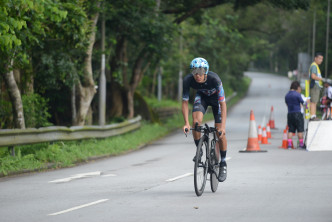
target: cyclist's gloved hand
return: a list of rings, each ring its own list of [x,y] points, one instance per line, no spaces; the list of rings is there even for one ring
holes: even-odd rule
[[[189,132],[190,126],[191,125],[184,125],[183,128],[183,132],[186,134]]]

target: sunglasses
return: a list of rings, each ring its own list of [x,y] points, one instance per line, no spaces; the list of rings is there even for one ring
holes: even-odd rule
[[[205,73],[205,69],[203,68],[194,68],[192,69],[192,73],[195,77],[195,75],[203,76]]]

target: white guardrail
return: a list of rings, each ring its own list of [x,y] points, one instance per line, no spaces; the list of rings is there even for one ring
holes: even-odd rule
[[[96,138],[104,138],[118,135],[126,133],[134,130],[140,128],[141,124],[141,118],[139,115],[138,117],[131,119],[121,123],[113,124],[102,126],[76,126],[68,127],[58,126],[44,127],[36,129],[37,128],[19,129],[8,129],[0,130],[0,147],[5,147],[7,146],[11,148],[18,145],[23,145],[39,143],[45,142],[64,141],[85,139]]]

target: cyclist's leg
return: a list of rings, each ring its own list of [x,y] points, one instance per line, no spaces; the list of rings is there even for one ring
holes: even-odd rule
[[[192,115],[193,119],[193,124],[192,126],[194,129],[196,121],[200,126],[202,123],[204,114],[205,114],[207,106],[205,101],[201,94],[197,93],[195,97],[195,102],[194,102]],[[201,137],[201,133],[196,131],[193,131],[193,136],[197,147],[199,140]]]
[[[215,126],[220,132],[221,126],[221,111],[219,103],[218,102],[217,106],[212,106],[212,110],[214,115],[215,122]],[[219,143],[219,147],[221,155],[221,159],[224,158],[225,160],[226,156],[227,146],[227,142],[226,135],[223,135],[223,136],[220,142]],[[225,153],[222,153],[223,152]]]
[[[331,120],[332,118],[332,103],[330,98],[328,98],[327,101],[326,105],[327,103],[326,107],[327,105],[327,110],[329,110],[328,114],[329,113],[328,119]]]
[[[227,146],[227,142],[226,135],[223,135],[221,139],[221,141],[219,141],[220,157],[220,166],[218,178],[219,182],[224,182],[227,177],[227,167],[226,160]],[[215,121],[215,126],[220,132],[221,126],[221,120],[222,122],[221,115],[221,111],[219,103],[216,106],[215,102],[214,105],[212,107],[213,112]]]

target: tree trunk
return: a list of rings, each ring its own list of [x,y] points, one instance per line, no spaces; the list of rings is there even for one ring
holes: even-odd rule
[[[76,106],[76,85],[75,83],[72,87],[71,92],[71,103],[72,119],[72,125],[76,125],[76,117],[77,119],[76,115],[77,117],[76,113],[77,115]]]
[[[129,89],[128,91],[127,89],[127,97],[128,105],[127,103],[128,107],[128,116],[126,116],[130,119],[134,117],[134,93],[133,89]]]
[[[13,71],[9,71],[11,72],[4,74],[4,78],[7,90],[11,101],[13,112],[15,128],[25,129],[25,124],[23,106],[21,96],[19,89],[15,80]]]
[[[92,100],[96,92],[95,86],[93,78],[92,67],[92,56],[93,46],[95,42],[96,26],[98,20],[99,14],[98,12],[92,19],[92,23],[91,27],[90,27],[92,31],[90,35],[89,45],[87,51],[87,55],[84,62],[84,76],[82,82],[80,81],[77,86],[77,91],[79,98],[78,100],[79,104],[77,112],[76,121],[76,125],[83,126],[85,122],[88,111]]]
[[[143,69],[142,70],[143,63],[148,54],[146,51],[144,54],[142,50],[142,53],[140,53],[137,59],[133,68],[131,79],[129,86],[126,86],[125,88],[127,92],[128,106],[128,118],[133,118],[134,116],[134,94],[137,87],[139,83],[140,83],[144,73],[145,73],[148,68],[150,64],[150,62],[147,63]],[[143,57],[142,55],[143,53]]]
[[[151,95],[155,95],[156,82],[158,70],[159,70],[159,65],[157,65],[153,73],[153,76],[151,90]]]

